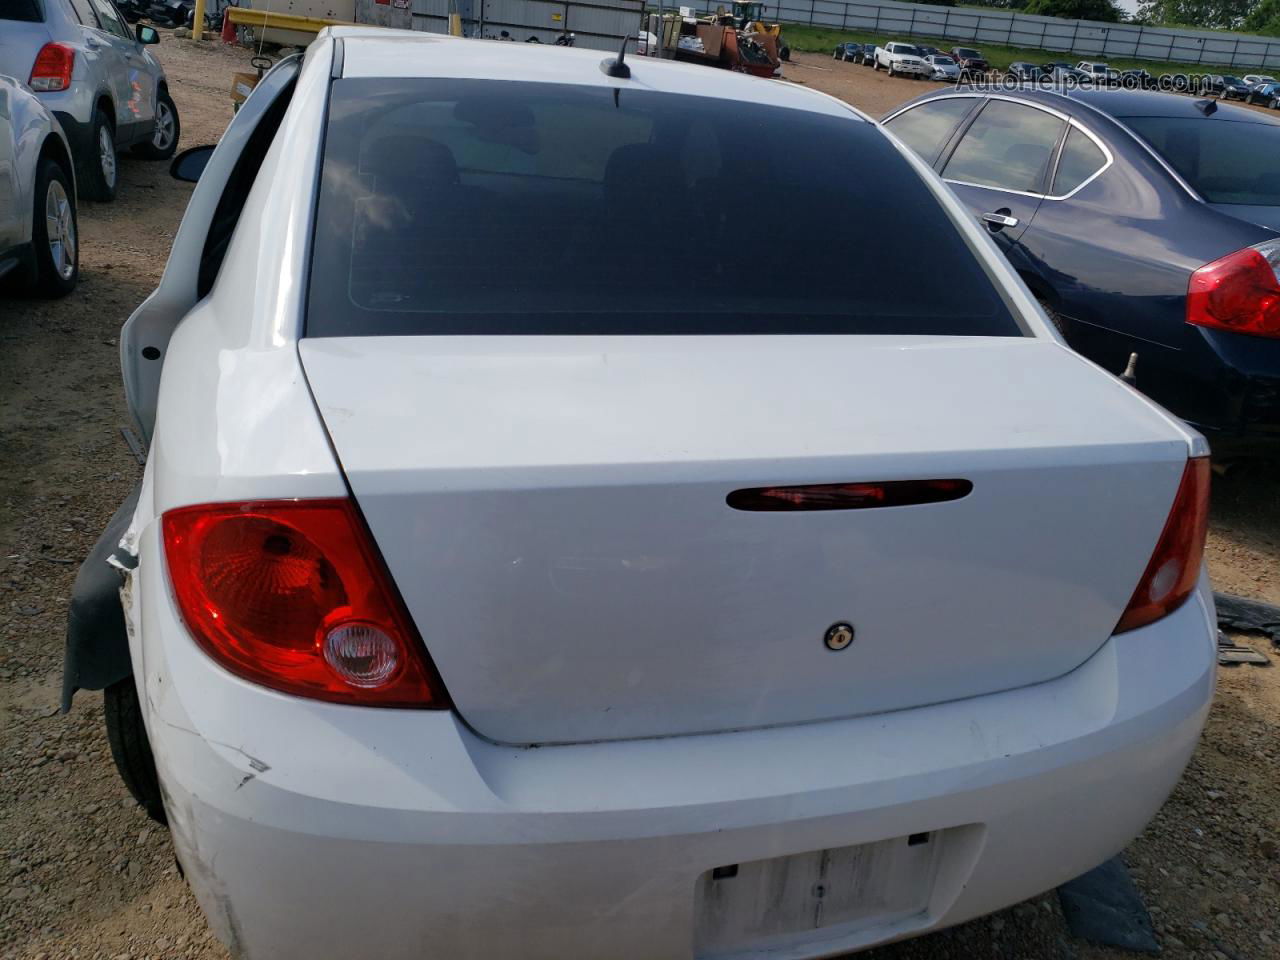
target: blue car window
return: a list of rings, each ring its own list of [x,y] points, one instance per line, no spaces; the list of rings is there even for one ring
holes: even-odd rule
[[[976,98],[946,98],[928,101],[907,110],[886,122],[885,126],[927,162],[931,163],[961,121],[975,106]]]
[[[1041,188],[1046,170],[1064,123],[1061,119],[1042,110],[1005,100],[991,100],[967,131],[944,169],[944,177],[960,182],[1023,192],[1038,192]]]
[[[1276,172],[1276,157],[1280,155],[1280,124],[1178,117],[1120,117],[1145,140],[1209,203],[1280,206],[1280,178]]]
[[[1106,156],[1092,139],[1074,126],[1069,132],[1062,151],[1051,194],[1062,197],[1074,190],[1100,169],[1106,162]]]

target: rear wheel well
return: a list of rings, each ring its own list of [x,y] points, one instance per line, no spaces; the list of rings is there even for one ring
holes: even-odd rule
[[[65,145],[58,136],[52,134],[45,139],[40,152],[40,160],[50,159],[57,163],[72,182],[73,201],[78,198],[73,195],[78,191],[74,183],[74,167],[71,155]]]
[[[101,110],[111,124],[113,131],[115,128],[115,113],[111,99],[105,94],[100,94],[95,104],[95,108]]]

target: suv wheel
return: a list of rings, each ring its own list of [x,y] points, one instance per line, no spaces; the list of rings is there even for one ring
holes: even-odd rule
[[[78,277],[78,234],[73,190],[70,177],[57,162],[47,157],[40,164],[37,175],[32,226],[32,244],[36,269],[35,288],[40,295],[54,298],[65,296],[75,288]]]
[[[180,121],[176,107],[166,90],[161,90],[158,94],[155,123],[152,139],[135,147],[133,152],[144,159],[157,161],[170,159],[174,155],[180,136]]]
[[[115,766],[128,791],[152,819],[163,824],[167,822],[153,757],[146,732],[133,676],[129,676],[109,686],[104,691],[104,716],[109,745]]]
[[[114,136],[114,128],[109,117],[99,108],[94,114],[91,135],[92,156],[88,164],[87,193],[92,199],[108,202],[116,199],[118,172]]]

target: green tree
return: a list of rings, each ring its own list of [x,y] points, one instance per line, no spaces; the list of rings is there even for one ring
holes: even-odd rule
[[[1248,14],[1244,23],[1244,28],[1250,31],[1273,36],[1280,36],[1280,0],[1262,0]]]
[[[1255,0],[1144,0],[1138,11],[1138,18],[1146,23],[1216,29],[1238,29],[1242,27]]]
[[[1028,14],[1076,19],[1084,19],[1111,22],[1119,22],[1122,18],[1122,12],[1112,0],[1030,0],[1023,9]]]

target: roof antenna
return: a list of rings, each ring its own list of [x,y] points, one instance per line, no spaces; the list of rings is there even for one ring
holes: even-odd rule
[[[1202,99],[1195,102],[1195,106],[1206,116],[1212,115],[1217,109],[1217,102],[1212,99]]]
[[[1119,377],[1123,382],[1136,389],[1137,383],[1137,371],[1138,353],[1132,352],[1129,357],[1125,368]]]
[[[633,38],[628,35],[623,37],[619,53],[616,59],[610,58],[603,60],[600,64],[600,68],[605,75],[613,78],[624,79],[630,78],[631,74],[630,68],[624,61],[626,45]]]

